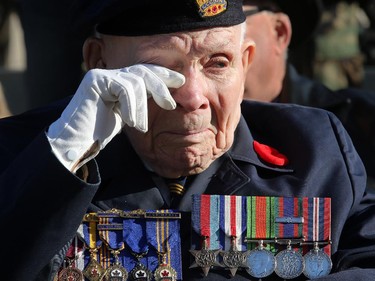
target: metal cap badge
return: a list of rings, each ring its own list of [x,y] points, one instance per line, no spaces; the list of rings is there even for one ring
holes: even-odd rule
[[[196,0],[197,3],[199,7],[199,14],[203,17],[209,17],[218,15],[224,12],[227,8],[227,1],[225,0]]]

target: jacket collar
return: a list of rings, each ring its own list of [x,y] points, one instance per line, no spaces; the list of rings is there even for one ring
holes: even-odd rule
[[[240,166],[253,165],[259,168],[270,170],[280,173],[289,173],[294,171],[293,167],[289,164],[284,167],[277,167],[271,164],[266,163],[262,161],[254,150],[253,145],[254,140],[249,128],[244,118],[242,116],[235,133],[235,140],[233,146],[228,152],[218,159],[206,170],[200,174],[197,175],[191,183],[185,195],[180,204],[179,209],[183,211],[190,211],[191,205],[191,195],[204,193],[207,194],[216,194],[227,195],[234,194],[252,180],[251,177],[244,172]]]
[[[229,151],[230,158],[232,158],[234,162],[240,161],[248,163],[264,169],[281,172],[292,172],[293,170],[291,164],[281,167],[276,166],[265,162],[260,159],[254,149],[253,143],[254,139],[250,131],[250,129],[243,117],[241,117],[240,121],[235,133],[235,139],[234,143],[232,147]]]

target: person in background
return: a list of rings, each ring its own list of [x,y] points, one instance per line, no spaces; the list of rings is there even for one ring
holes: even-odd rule
[[[86,243],[94,255],[85,252],[98,269],[99,262],[108,262],[106,280],[125,280],[123,267],[140,268],[138,277],[150,277],[142,265],[150,252],[158,254],[155,264],[166,269],[162,272],[168,275],[169,263],[160,257],[180,248],[174,258],[168,258],[170,264],[182,257],[179,280],[228,280],[230,274],[234,275],[231,280],[249,280],[249,276],[242,263],[236,265],[243,268],[236,273],[216,261],[219,249],[228,253],[235,259],[238,252],[231,243],[219,248],[210,248],[215,241],[216,228],[221,226],[227,242],[242,234],[244,221],[217,210],[218,203],[194,205],[193,196],[212,196],[234,195],[247,200],[249,196],[285,199],[285,212],[267,221],[267,225],[283,225],[282,229],[288,229],[287,225],[301,229],[301,215],[286,207],[302,198],[331,199],[330,213],[327,204],[314,204],[331,222],[323,225],[315,217],[315,227],[326,228],[324,242],[332,254],[332,271],[329,261],[326,265],[327,272],[320,280],[362,281],[375,278],[375,197],[366,192],[366,174],[363,164],[342,124],[331,112],[292,104],[266,103],[243,100],[246,75],[255,53],[254,42],[245,38],[246,26],[242,0],[203,1],[187,0],[138,1],[92,0],[76,1],[75,16],[77,28],[92,27],[95,32],[83,44],[83,55],[87,72],[73,96],[44,107],[0,120],[0,215],[2,251],[0,257],[1,279],[22,281],[83,278],[81,269],[72,265],[80,257],[75,237],[83,232],[82,220],[87,213],[107,212],[116,209],[121,211],[174,209],[181,213],[181,231],[178,227],[168,236],[168,224],[145,226],[126,220],[133,228],[122,223],[104,224],[99,235],[89,226]],[[285,276],[303,280],[303,259],[299,259],[298,275],[294,276],[296,252],[291,247],[290,234],[302,241],[300,234],[287,231],[283,236],[288,241],[283,247],[287,256],[279,273],[271,269],[271,280],[283,280]],[[168,188],[168,181],[185,179],[183,191],[178,194]],[[95,260],[98,239],[110,255]],[[311,238],[311,253],[322,252],[319,237]],[[128,265],[117,257],[124,252],[133,257]],[[235,203],[228,211],[243,214]],[[89,271],[90,275],[98,281],[98,271]],[[161,239],[171,246],[159,249]],[[71,262],[59,271],[65,257]],[[198,237],[197,248],[192,248],[192,239]],[[194,210],[200,212],[199,218],[191,215]],[[156,278],[163,281],[163,274]],[[60,273],[72,273],[69,277]]]
[[[314,34],[319,21],[321,10],[321,2],[316,0],[300,1],[296,2],[291,0],[272,0],[262,1],[244,0],[244,10],[247,15],[248,37],[254,40],[257,46],[256,55],[246,78],[244,98],[248,99],[271,102],[292,103],[326,109],[334,113],[341,121],[351,137],[355,146],[364,162],[368,176],[368,186],[375,191],[375,160],[372,156],[375,152],[375,93],[351,88],[334,91],[330,90],[321,83],[299,74],[288,59],[288,55],[308,42]]]
[[[337,90],[349,87],[354,87],[361,88],[365,75],[364,70],[365,56],[360,43],[360,39],[365,30],[370,29],[370,21],[364,10],[359,6],[359,1],[349,0],[323,0],[323,9],[321,18],[313,40],[314,44],[313,71],[313,78],[321,82],[331,90]]]

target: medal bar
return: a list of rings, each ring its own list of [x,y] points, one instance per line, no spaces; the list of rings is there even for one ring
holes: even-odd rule
[[[114,218],[135,219],[139,218],[152,219],[181,219],[181,213],[177,212],[172,213],[152,212],[148,212],[144,210],[138,209],[140,210],[128,211],[123,211],[116,209],[111,209],[111,210],[92,213],[86,214],[83,219],[83,222],[94,221],[98,222],[100,217],[101,218]]]

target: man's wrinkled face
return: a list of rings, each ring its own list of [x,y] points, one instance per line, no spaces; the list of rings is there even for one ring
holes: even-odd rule
[[[228,150],[233,143],[234,133],[240,117],[240,104],[243,98],[244,78],[246,72],[244,68],[247,64],[241,42],[241,25],[227,28],[217,28],[184,33],[138,37],[123,37],[105,36],[104,41],[106,46],[104,53],[107,68],[119,68],[139,63],[146,63],[160,65],[176,71],[184,75],[186,79],[185,85],[177,89],[169,89],[177,104],[177,109],[170,111],[160,108],[151,98],[148,100],[149,128],[147,133],[142,133],[125,125],[124,129],[136,151],[147,165],[155,172],[166,177],[178,177],[182,175],[192,175],[203,171],[216,159]]]

